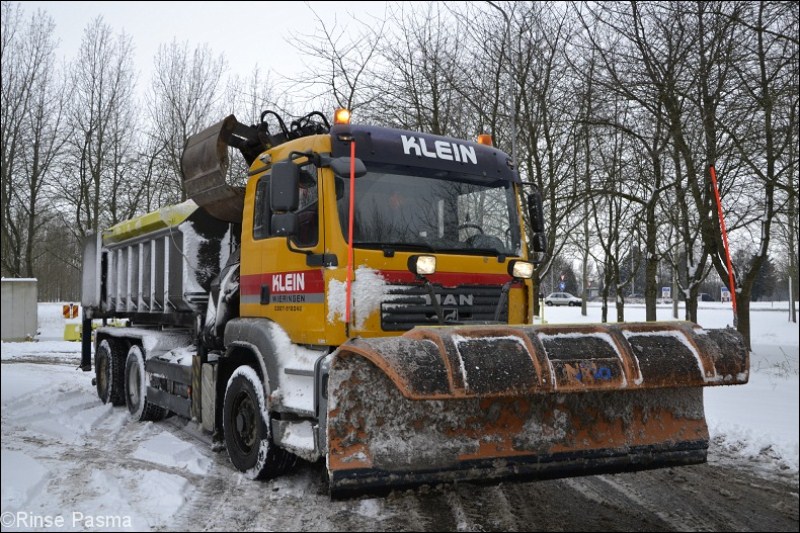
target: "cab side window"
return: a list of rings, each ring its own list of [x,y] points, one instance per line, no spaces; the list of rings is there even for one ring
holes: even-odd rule
[[[271,213],[269,199],[269,185],[270,175],[265,175],[257,182],[254,206],[253,239],[263,239],[270,236],[270,229]]]
[[[297,245],[304,247],[316,245],[318,241],[319,225],[318,219],[319,215],[318,188],[317,184],[318,178],[318,170],[316,166],[312,165],[306,165],[301,169],[300,190],[300,199],[298,211],[298,232],[294,240]]]
[[[298,220],[298,233],[292,238],[296,245],[306,247],[316,245],[318,241],[319,225],[317,175],[317,168],[312,165],[308,165],[303,168],[300,184],[300,200],[297,212]],[[270,208],[269,193],[270,175],[265,175],[259,179],[256,188],[254,206],[253,239],[263,239],[273,236],[271,229],[271,222],[272,212]]]

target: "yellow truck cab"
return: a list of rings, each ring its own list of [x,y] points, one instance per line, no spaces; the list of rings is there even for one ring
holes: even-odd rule
[[[512,277],[509,267],[528,258],[522,232],[519,180],[509,157],[490,146],[385,128],[336,125],[329,134],[304,137],[283,144],[267,152],[272,165],[255,162],[247,185],[242,226],[241,277],[241,316],[270,318],[282,326],[294,343],[338,346],[351,337],[393,336],[421,325],[502,322],[516,324],[531,323],[532,301],[530,281]],[[360,170],[354,178],[353,264],[354,276],[351,292],[355,295],[350,320],[346,321],[346,294],[350,193],[349,158],[353,143]],[[422,276],[409,270],[409,261],[420,256],[435,257],[435,272]],[[277,205],[275,196],[290,199],[285,205]]]

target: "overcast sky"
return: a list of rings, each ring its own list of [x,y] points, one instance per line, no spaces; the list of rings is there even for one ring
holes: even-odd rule
[[[175,39],[180,43],[188,40],[191,47],[207,42],[215,54],[224,53],[232,73],[247,77],[257,63],[263,71],[270,70],[284,75],[302,70],[301,57],[291,43],[299,36],[312,34],[318,27],[315,14],[327,21],[336,20],[340,28],[352,22],[354,16],[366,23],[372,17],[384,18],[385,2],[274,1],[270,2],[147,2],[27,1],[21,3],[26,15],[32,15],[38,8],[45,11],[56,20],[56,35],[60,42],[58,53],[60,57],[70,60],[77,56],[84,30],[99,15],[117,34],[123,31],[132,37],[135,48],[135,65],[141,76],[138,83],[139,90],[149,84],[154,56],[160,44],[168,43]]]

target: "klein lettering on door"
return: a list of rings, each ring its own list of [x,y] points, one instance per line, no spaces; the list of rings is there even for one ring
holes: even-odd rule
[[[303,272],[297,273],[274,274],[272,278],[272,292],[296,292],[305,290],[305,278]]]

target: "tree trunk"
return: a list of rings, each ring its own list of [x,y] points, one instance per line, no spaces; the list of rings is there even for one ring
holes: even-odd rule
[[[750,334],[750,308],[751,286],[746,289],[743,288],[732,296],[736,298],[737,310],[735,328],[741,333],[744,338],[747,349],[751,352],[752,348]]]
[[[672,296],[672,314],[673,318],[677,320],[679,316],[679,304],[678,293],[677,272],[673,271]]]
[[[656,238],[658,230],[655,217],[655,203],[652,198],[646,207],[645,266],[645,286],[644,291],[646,310],[646,321],[657,321],[656,301],[658,288],[657,283],[658,263]]]
[[[646,317],[646,321],[657,321],[657,310],[658,286],[657,282],[658,260],[648,250],[648,256],[645,265],[645,274],[646,278],[645,293]]]
[[[686,299],[685,304],[685,320],[692,322],[697,323],[697,296],[699,289],[699,285],[693,285],[689,290],[689,294]]]
[[[789,270],[788,274],[789,280],[789,315],[791,323],[797,323],[797,311],[794,304],[798,290],[797,284],[798,276],[798,265],[797,256],[798,252],[796,245],[795,237],[797,229],[797,218],[796,191],[790,191],[789,195],[788,212],[788,240]],[[794,165],[791,166],[790,176],[794,176]]]

